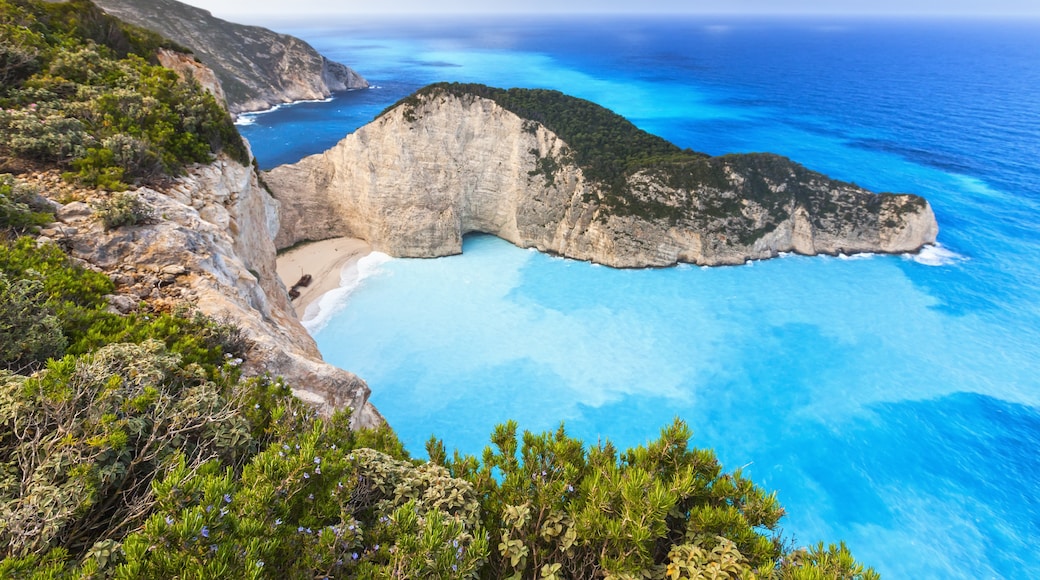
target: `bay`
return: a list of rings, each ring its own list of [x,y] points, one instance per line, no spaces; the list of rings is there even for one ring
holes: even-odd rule
[[[845,539],[855,554],[890,578],[1012,578],[1040,576],[1040,378],[1040,168],[1040,22],[697,19],[528,19],[511,20],[346,21],[299,24],[292,32],[365,75],[377,87],[250,117],[242,128],[264,168],[321,151],[415,89],[439,80],[557,89],[602,104],[683,147],[713,153],[761,151],[779,152],[815,170],[880,191],[911,191],[929,198],[940,222],[940,246],[915,257],[787,258],[716,269],[615,270],[523,251],[488,236],[469,237],[460,256],[434,260],[366,258],[365,277],[330,318],[312,329],[326,359],[367,379],[373,400],[415,455],[432,433],[464,452],[479,453],[493,425],[511,418],[530,430],[553,429],[563,420],[569,432],[591,442],[607,437],[621,447],[646,442],[676,415],[693,426],[696,445],[714,447],[728,469],[744,466],[756,481],[776,491],[789,513],[783,529],[800,543]]]

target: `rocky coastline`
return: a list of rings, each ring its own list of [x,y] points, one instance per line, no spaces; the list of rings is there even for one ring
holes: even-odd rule
[[[194,51],[195,55],[220,80],[221,92],[232,114],[267,110],[276,105],[306,100],[320,100],[342,91],[369,87],[368,82],[353,69],[323,56],[303,40],[261,27],[233,23],[215,17],[208,11],[173,0],[97,0],[96,4],[109,13],[125,21],[154,31]],[[168,58],[162,61],[165,66],[171,66]]]
[[[472,232],[490,233],[522,247],[616,267],[663,267],[682,262],[700,265],[724,265],[774,257],[786,251],[802,254],[906,253],[935,242],[938,227],[929,202],[915,195],[875,194],[851,184],[836,182],[776,155],[732,156],[689,161],[691,172],[712,172],[719,177],[711,185],[674,183],[687,177],[663,176],[651,168],[627,175],[623,200],[610,203],[608,187],[589,178],[575,161],[572,146],[542,124],[521,117],[485,97],[433,91],[408,99],[350,135],[328,151],[266,172],[263,178],[283,205],[275,245],[281,249],[302,241],[348,236],[366,240],[375,250],[399,257],[435,257],[460,253],[463,235]]]
[[[283,376],[297,397],[326,411],[349,406],[353,411],[350,424],[355,428],[378,426],[385,421],[368,401],[369,387],[356,375],[323,362],[314,342],[297,317],[277,271],[272,229],[278,223],[278,205],[259,184],[254,169],[221,157],[211,164],[192,167],[188,174],[162,186],[140,187],[131,192],[147,206],[152,217],[141,224],[110,229],[104,228],[93,206],[104,194],[64,183],[56,171],[27,174],[20,178],[49,195],[57,220],[41,230],[41,241],[60,243],[78,262],[109,275],[118,290],[110,298],[111,309],[125,314],[143,306],[168,311],[184,304],[218,320],[238,326],[250,342],[243,369],[249,375]]]

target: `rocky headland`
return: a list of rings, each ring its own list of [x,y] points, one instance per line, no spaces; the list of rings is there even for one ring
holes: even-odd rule
[[[285,287],[276,272],[273,230],[278,221],[278,205],[258,183],[254,169],[222,157],[209,165],[192,166],[187,174],[163,186],[139,187],[133,192],[147,208],[152,218],[136,225],[106,229],[97,215],[96,202],[105,197],[100,192],[67,186],[56,172],[35,173],[22,179],[49,195],[58,220],[41,230],[41,240],[58,242],[74,257],[89,267],[107,273],[116,284],[117,293],[110,297],[111,308],[125,314],[147,303],[150,309],[171,309],[184,303],[215,319],[236,324],[251,343],[243,366],[247,374],[284,377],[296,396],[324,410],[346,407],[353,408],[352,427],[372,427],[384,421],[368,400],[369,388],[358,376],[323,362],[314,342],[295,315]]]
[[[270,171],[263,176],[282,205],[275,243],[280,249],[300,241],[349,236],[367,240],[375,250],[402,257],[434,257],[460,253],[463,235],[472,232],[490,233],[522,247],[617,267],[667,266],[682,262],[704,265],[736,264],[789,252],[809,255],[870,252],[891,253],[913,252],[935,241],[938,228],[928,201],[911,194],[875,194],[852,184],[836,181],[774,154],[751,154],[714,157],[683,150],[638,129],[624,119],[596,105],[552,91],[494,89],[478,85],[439,84],[427,88],[392,107],[324,153]]]
[[[153,31],[193,50],[200,61],[213,71],[219,80],[230,111],[234,114],[268,109],[275,105],[302,100],[325,99],[335,92],[368,87],[368,82],[351,68],[326,58],[301,39],[264,28],[233,23],[212,16],[211,12],[172,0],[96,0],[96,4],[109,13],[125,21]],[[163,64],[177,69],[176,55],[163,54]]]

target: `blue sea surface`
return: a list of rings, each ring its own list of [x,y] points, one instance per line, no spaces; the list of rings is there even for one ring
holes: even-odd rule
[[[425,84],[442,80],[556,89],[600,103],[679,145],[710,153],[776,151],[818,171],[879,191],[910,191],[930,199],[940,224],[939,245],[917,256],[789,257],[732,267],[617,270],[521,250],[490,236],[468,236],[462,255],[434,260],[394,260],[375,254],[361,260],[359,281],[326,300],[320,316],[308,322],[326,359],[365,378],[372,389],[372,399],[415,455],[432,433],[466,453],[480,453],[494,425],[511,418],[530,431],[565,428],[590,443],[608,438],[620,447],[646,443],[676,416],[692,425],[697,446],[714,447],[728,469],[740,467],[777,494],[789,513],[781,525],[799,543],[845,540],[856,555],[889,578],[1040,578],[1040,58],[1040,22],[760,20],[746,19],[533,19],[321,22],[287,30],[362,73],[375,87],[248,117],[242,128],[264,168],[322,151],[390,105]]]

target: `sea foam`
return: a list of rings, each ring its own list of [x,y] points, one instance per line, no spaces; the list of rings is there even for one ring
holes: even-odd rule
[[[914,261],[920,264],[934,267],[950,265],[958,263],[967,260],[967,258],[948,249],[937,243],[933,245],[928,245],[922,248],[918,253],[905,255],[905,257]]]
[[[350,295],[367,279],[382,273],[381,266],[394,259],[390,256],[380,252],[373,252],[344,267],[340,274],[340,286],[324,294],[307,307],[301,321],[302,325],[313,335],[325,327],[329,321],[346,307]]]

